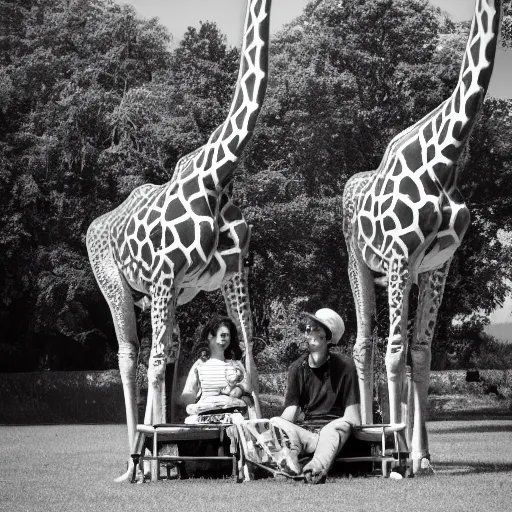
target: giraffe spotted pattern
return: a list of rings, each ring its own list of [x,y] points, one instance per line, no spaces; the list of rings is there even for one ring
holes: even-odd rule
[[[408,353],[408,314],[410,289],[416,283],[419,287],[419,298],[410,354],[415,416],[411,443],[414,471],[419,470],[422,457],[429,456],[424,415],[430,368],[431,344],[448,271],[453,254],[460,245],[469,224],[470,216],[457,185],[459,165],[487,89],[492,72],[501,15],[501,2],[497,0],[477,0],[473,19],[456,87],[449,98],[422,119],[395,137],[387,147],[380,166],[374,171],[356,174],[348,180],[344,192],[344,233],[349,253],[349,276],[356,304],[358,330],[354,353],[360,382],[363,422],[370,423],[372,418],[372,402],[370,374],[373,318],[375,310],[375,294],[368,290],[374,283],[387,285],[390,325],[386,358],[391,422],[402,422],[402,400],[405,377],[405,364]],[[376,279],[373,273],[381,274]]]
[[[163,394],[162,381],[172,333],[176,305],[188,302],[201,290],[221,289],[225,296],[229,314],[241,332],[251,335],[252,329],[248,296],[243,287],[232,278],[243,273],[243,259],[248,251],[250,230],[240,210],[232,202],[228,193],[236,163],[251,136],[263,102],[267,82],[270,0],[247,0],[247,5],[238,78],[231,105],[226,119],[211,135],[205,145],[180,159],[170,182],[160,186],[145,185],[134,190],[119,207],[93,221],[87,233],[87,245],[90,261],[98,283],[111,309],[119,345],[119,363],[124,386],[130,447],[133,441],[135,424],[135,363],[138,346],[134,308],[134,292],[139,292],[151,298],[152,344],[148,373],[151,394],[148,398],[145,422],[165,421],[161,402]],[[250,342],[244,334],[245,352],[250,352]]]
[[[262,65],[267,58],[268,22],[269,16],[267,2],[260,0],[251,3],[244,39],[241,65],[234,99],[226,121],[214,131],[207,144],[179,161],[172,180],[161,187],[144,186],[134,192],[127,202],[120,207],[116,220],[112,222],[111,237],[113,253],[121,270],[132,287],[150,295],[153,283],[158,282],[165,287],[170,287],[178,280],[183,288],[212,289],[218,288],[229,263],[224,261],[233,253],[238,257],[247,242],[247,225],[239,209],[235,207],[224,192],[231,180],[235,162],[252,133],[261,105],[266,83],[266,74]]]
[[[365,260],[373,270],[385,270],[393,251],[410,258],[418,255],[423,259],[420,271],[438,267],[448,260],[461,242],[469,223],[469,212],[457,187],[456,163],[468,139],[487,88],[492,70],[495,51],[498,19],[493,15],[495,8],[484,1],[477,5],[475,21],[472,27],[457,86],[451,97],[417,123],[397,136],[390,144],[378,169],[371,174],[357,175],[353,178],[356,195],[345,194],[345,202],[357,201],[352,207],[352,222],[356,224],[358,244]]]

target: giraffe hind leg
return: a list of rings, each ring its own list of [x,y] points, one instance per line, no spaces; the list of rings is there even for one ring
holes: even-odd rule
[[[408,345],[407,327],[408,321],[408,306],[411,283],[407,260],[397,254],[391,261],[388,271],[389,276],[388,295],[390,326],[386,355],[385,360],[386,364],[390,411],[390,423],[400,423],[402,419],[402,403],[406,379],[405,370]]]
[[[442,299],[451,260],[449,260],[439,269],[420,274],[419,279],[419,289],[418,306],[411,345],[411,380],[414,412],[411,447],[412,448],[411,457],[413,461],[413,472],[418,473],[422,471],[422,461],[429,458],[428,438],[425,423],[431,361],[431,347],[437,318]]]
[[[254,403],[253,415],[257,418],[261,418],[261,411],[259,397],[259,386],[257,369],[253,357],[253,322],[249,295],[248,268],[244,266],[244,260],[248,253],[251,230],[236,207],[229,210],[224,210],[221,229],[225,229],[230,226],[232,245],[221,249],[219,253],[226,266],[226,273],[222,282],[221,289],[225,302],[228,315],[234,322],[242,336],[244,343],[245,366],[252,389],[252,395]],[[229,212],[235,217],[230,221],[226,218]],[[233,229],[236,223],[238,230]]]
[[[223,199],[225,203],[220,213],[219,226],[222,241],[219,245],[218,253],[224,264],[226,269],[221,286],[221,291],[224,298],[228,315],[235,324],[244,341],[245,366],[252,389],[252,395],[254,403],[254,414],[255,418],[261,418],[261,413],[259,399],[259,387],[257,370],[252,353],[253,324],[249,297],[248,270],[244,266],[244,260],[248,253],[251,234],[251,229],[247,224],[239,208],[232,204],[227,194]]]
[[[253,327],[252,316],[248,291],[248,282],[247,275],[243,270],[239,273],[233,274],[223,281],[222,292],[225,302],[228,315],[233,321],[237,327],[237,331],[241,332],[244,343],[245,366],[247,373],[248,379],[251,384],[254,404],[254,416],[261,419],[261,411],[259,397],[259,391],[258,374],[252,351],[253,343]]]

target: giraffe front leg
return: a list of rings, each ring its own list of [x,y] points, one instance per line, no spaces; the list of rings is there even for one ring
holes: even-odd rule
[[[357,370],[361,397],[361,419],[363,424],[373,424],[373,372],[371,363],[372,359],[372,319],[375,313],[375,303],[374,286],[371,271],[364,263],[358,259],[351,246],[349,252],[349,263],[348,270],[350,283],[355,303],[357,322],[357,336],[353,351],[353,356]]]
[[[407,332],[408,312],[408,306],[411,283],[407,262],[403,257],[397,256],[391,260],[388,272],[389,279],[388,290],[388,297],[390,320],[390,329],[385,359],[387,374],[390,411],[390,423],[400,423],[402,419],[402,401],[405,379],[405,367],[408,344]]]
[[[114,323],[119,346],[118,353],[118,361],[124,396],[128,436],[128,443],[129,455],[132,453],[132,449],[136,436],[137,414],[136,399],[137,393],[135,376],[138,352],[139,348],[136,340],[137,334],[135,313],[129,302],[131,297],[125,296],[126,302],[123,301],[119,307],[115,306],[111,309],[113,313]],[[114,480],[119,483],[130,482],[133,471],[133,459],[129,456],[126,472]]]
[[[261,411],[259,399],[259,386],[257,369],[253,358],[252,347],[253,327],[248,290],[248,277],[245,269],[240,272],[231,274],[225,278],[222,284],[222,293],[225,300],[228,315],[236,325],[238,330],[242,335],[244,343],[245,367],[247,372],[247,376],[252,388],[252,395],[254,402],[254,414],[256,418],[261,418]]]
[[[418,307],[411,345],[411,368],[412,390],[414,405],[414,419],[411,446],[411,456],[413,463],[413,473],[417,474],[428,471],[429,467],[428,461],[430,457],[428,443],[428,437],[425,425],[431,362],[431,347],[438,313],[442,300],[451,258],[441,268],[419,275],[419,288]]]
[[[136,368],[139,345],[137,334],[135,311],[131,292],[122,277],[109,249],[107,232],[98,228],[97,224],[93,222],[87,234],[87,247],[91,265],[99,286],[109,306],[114,325],[119,348],[118,353],[118,361],[124,396],[128,438],[128,470],[114,481],[119,482],[130,482],[133,470],[133,461],[130,456],[135,439],[137,419],[136,394]]]

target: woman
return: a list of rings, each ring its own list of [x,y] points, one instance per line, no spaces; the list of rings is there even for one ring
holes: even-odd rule
[[[238,341],[237,331],[233,322],[227,317],[211,319],[202,333],[201,339],[209,344],[210,357],[206,362],[201,359],[195,362],[190,371],[182,393],[180,401],[187,406],[187,413],[193,415],[204,413],[220,413],[245,408],[247,404],[240,398],[245,395],[249,395],[252,390],[245,369],[240,360],[242,353]]]

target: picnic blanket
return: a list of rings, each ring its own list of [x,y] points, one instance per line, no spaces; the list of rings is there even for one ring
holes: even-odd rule
[[[298,479],[303,478],[301,465],[298,460],[296,451],[290,450],[290,442],[285,432],[279,426],[272,424],[268,419],[248,420],[234,422],[233,426],[227,429],[227,434],[238,443],[241,454],[241,459],[245,464],[248,462],[275,475],[281,475],[287,478]]]

